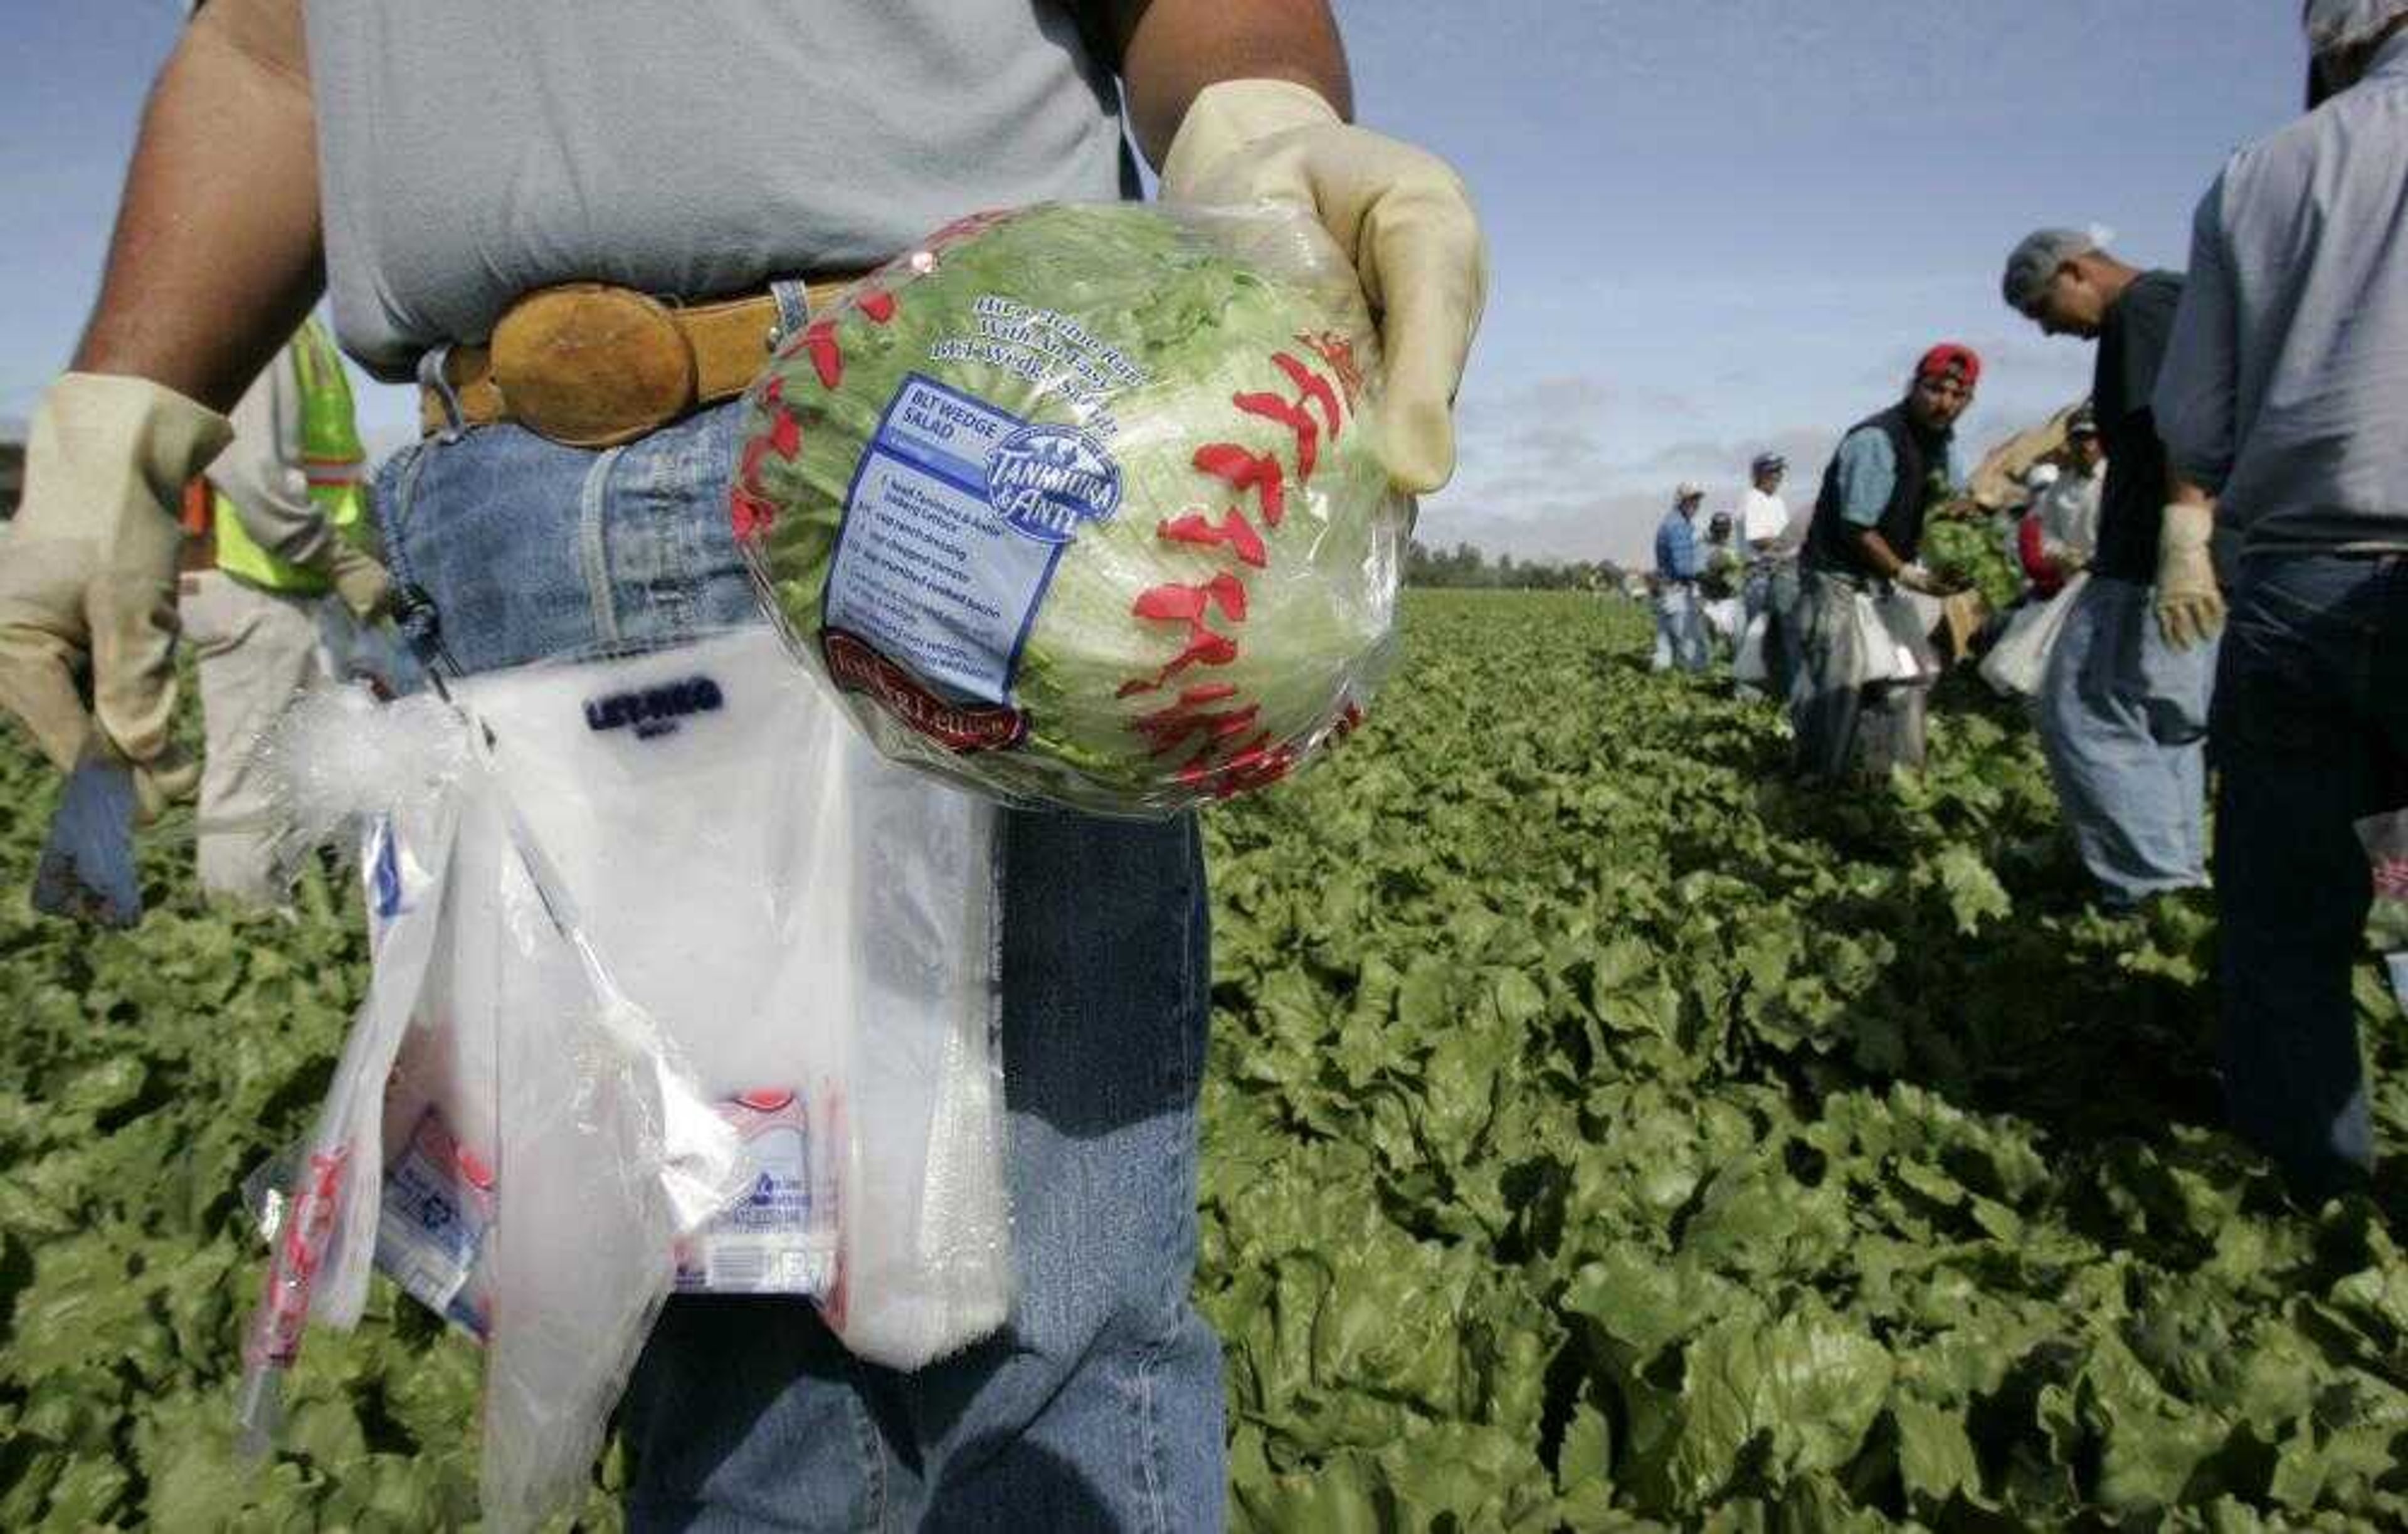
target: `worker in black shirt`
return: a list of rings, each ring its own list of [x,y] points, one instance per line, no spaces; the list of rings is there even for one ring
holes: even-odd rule
[[[2204,885],[2205,735],[2217,652],[2216,636],[2166,631],[2153,613],[2163,509],[2169,497],[2166,454],[2150,407],[2182,293],[2181,275],[2129,266],[2079,231],[2047,228],[2026,237],[2010,255],[2002,285],[2007,302],[2050,336],[2069,335],[2097,340],[2092,410],[2108,459],[2092,573],[2060,632],[2038,700],[2038,725],[2065,820],[2106,905],[2121,910],[2160,892]]]

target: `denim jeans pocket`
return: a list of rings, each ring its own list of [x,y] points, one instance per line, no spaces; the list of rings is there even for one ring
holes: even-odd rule
[[[736,406],[697,413],[638,441],[599,452],[560,446],[512,425],[476,426],[452,440],[431,439],[405,448],[378,470],[375,500],[395,578],[422,592],[431,606],[443,652],[459,670],[472,673],[548,660],[638,652],[760,622],[757,598],[729,528],[724,506]]]

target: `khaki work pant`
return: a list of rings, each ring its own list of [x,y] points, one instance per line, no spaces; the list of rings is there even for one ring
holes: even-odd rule
[[[198,816],[206,828],[197,839],[197,873],[204,891],[247,903],[281,904],[289,897],[275,869],[280,811],[261,762],[260,741],[301,692],[325,679],[312,598],[298,598],[265,592],[215,570],[186,576],[179,609],[184,637],[196,652],[206,753],[199,789]]]

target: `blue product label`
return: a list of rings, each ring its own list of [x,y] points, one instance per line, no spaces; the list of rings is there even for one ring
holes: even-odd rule
[[[370,881],[372,891],[372,909],[379,921],[389,921],[409,908],[405,903],[405,891],[397,854],[396,840],[390,817],[380,817],[375,826],[372,840],[374,851]]]
[[[826,585],[824,625],[857,638],[953,702],[1009,704],[1020,651],[1062,552],[1086,522],[1111,517],[1121,498],[1120,472],[1097,437],[1069,426],[1036,425],[915,373],[899,386],[855,472]]]
[[[1118,508],[1122,492],[1117,466],[1088,434],[1071,427],[1042,424],[1024,427],[996,445],[986,459],[986,480],[989,503],[1010,529],[1040,544],[1060,545],[1071,542],[1082,523],[1109,518]]]
[[[825,1295],[833,1282],[837,1240],[832,1189],[817,1190],[806,1134],[807,1115],[799,1099],[790,1096],[774,1110],[758,1107],[758,1097],[722,1105],[722,1112],[742,1136],[747,1189],[676,1251],[675,1286],[681,1292]]]
[[[398,1287],[432,1310],[480,1335],[486,1319],[466,1292],[489,1223],[477,1192],[466,1185],[458,1171],[456,1148],[437,1111],[430,1106],[399,1155],[385,1168],[374,1262]]]

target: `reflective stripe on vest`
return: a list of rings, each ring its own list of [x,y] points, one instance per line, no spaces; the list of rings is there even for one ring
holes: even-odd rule
[[[293,366],[302,411],[301,457],[309,498],[336,534],[364,547],[368,535],[361,480],[365,456],[357,435],[351,393],[340,358],[330,337],[313,317],[306,321],[276,365]],[[332,588],[327,577],[280,558],[252,538],[226,496],[219,491],[213,503],[219,568],[260,588],[297,595],[320,595]]]

